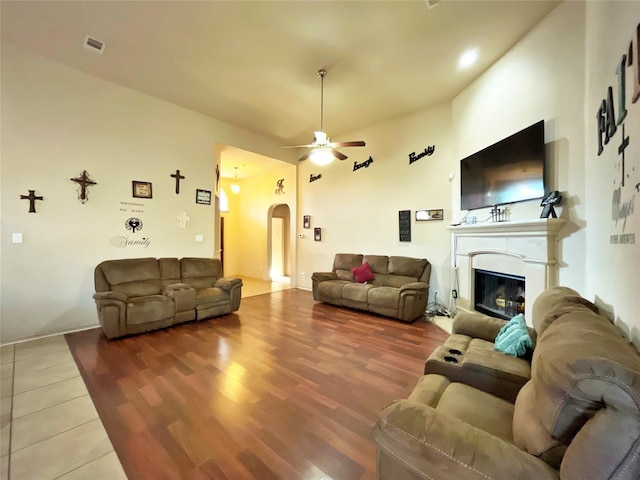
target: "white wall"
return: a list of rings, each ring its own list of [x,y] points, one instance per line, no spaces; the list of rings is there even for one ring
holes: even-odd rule
[[[204,116],[33,55],[4,42],[2,46],[2,80],[1,251],[1,343],[98,325],[93,295],[93,269],[101,260],[145,256],[214,256],[214,206],[195,205],[195,189],[214,190],[214,151],[216,142],[239,147],[282,160],[290,159],[272,142]],[[82,205],[76,196],[77,185],[69,179],[80,175],[85,169],[98,184],[89,188],[89,201]],[[153,199],[132,199],[131,180],[152,181]],[[132,240],[148,239],[148,246],[136,245],[118,248],[111,244],[112,237],[126,237]],[[37,213],[28,213],[29,202],[20,199],[30,188],[45,199],[36,203]],[[133,234],[125,229],[125,220],[132,216],[140,217],[145,225],[139,233]],[[177,169],[187,178],[181,182],[181,193],[176,196],[174,179],[169,176]],[[176,217],[183,210],[191,219],[186,229],[179,229]],[[24,243],[12,244],[12,233],[23,233]],[[203,234],[204,242],[195,242],[195,234]]]
[[[585,255],[586,249],[584,142],[584,75],[585,69],[584,30],[585,4],[580,2],[565,2],[553,11],[523,39],[452,102],[454,162],[542,119],[545,123],[545,142],[547,146],[549,190],[561,190],[564,196],[563,206],[558,210],[568,222],[560,233],[559,257],[561,262],[559,276],[560,283],[574,288],[582,292],[586,291]],[[511,220],[538,218],[541,211],[538,201],[517,203],[511,211]],[[459,182],[452,201],[459,209]],[[473,212],[481,220],[489,217],[488,211]]]
[[[311,289],[311,274],[316,271],[330,271],[336,252],[390,255],[401,255],[428,259],[433,264],[430,297],[435,289],[440,289],[442,295],[449,285],[450,257],[450,236],[445,227],[452,222],[451,202],[452,182],[448,179],[451,168],[451,114],[449,104],[355,132],[340,140],[365,140],[367,147],[339,149],[350,158],[343,161],[335,161],[327,167],[318,167],[308,160],[300,163],[298,175],[299,199],[297,225],[304,238],[298,240],[298,286]],[[399,242],[398,215],[399,210],[412,210],[412,242]],[[444,221],[414,222],[415,210],[444,209]],[[409,165],[409,153],[420,153],[427,147],[435,145],[435,152]],[[302,215],[311,215],[311,230],[302,229]],[[374,160],[368,167],[353,171],[355,161],[360,165],[370,157]],[[316,242],[313,237],[313,227],[322,227],[322,241]],[[318,180],[310,182],[310,174],[323,176]]]
[[[640,288],[640,209],[638,204],[640,184],[640,99],[632,104],[634,82],[640,75],[640,60],[637,47],[640,40],[640,2],[588,2],[586,19],[587,31],[587,62],[585,120],[586,137],[584,161],[586,169],[586,224],[587,252],[585,265],[587,274],[586,294],[607,311],[638,345],[640,344],[640,318],[636,301]],[[630,43],[634,45],[634,66],[626,68],[626,118],[618,124],[615,133],[604,147],[602,154],[598,155],[598,128],[595,115],[607,93],[608,86],[613,86],[614,109],[616,124],[620,118],[618,80],[616,69],[624,54],[628,54]],[[623,130],[630,143],[625,150],[625,181],[622,187],[622,156],[619,152]],[[629,206],[628,216],[617,217],[622,203]],[[614,243],[622,234],[635,243]]]

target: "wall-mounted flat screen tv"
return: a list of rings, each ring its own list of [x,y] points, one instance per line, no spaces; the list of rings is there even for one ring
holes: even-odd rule
[[[544,121],[542,120],[468,157],[461,160],[460,168],[461,194],[461,210],[470,210],[542,198],[545,193],[545,162]]]

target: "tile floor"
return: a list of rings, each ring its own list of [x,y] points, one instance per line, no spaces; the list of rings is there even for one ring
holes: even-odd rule
[[[59,335],[0,347],[1,434],[0,439],[1,459],[0,480],[78,480],[90,478],[94,480],[115,480],[127,478],[103,426],[63,336]],[[290,285],[248,278],[243,278],[243,298],[291,288]]]

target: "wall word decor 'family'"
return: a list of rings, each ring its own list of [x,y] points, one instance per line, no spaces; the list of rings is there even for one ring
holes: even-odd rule
[[[317,180],[321,179],[322,175],[323,174],[313,175],[315,174],[310,174],[310,176],[309,183],[313,182]]]
[[[627,52],[622,55],[615,71],[617,78],[617,108],[614,99],[614,87],[609,86],[605,97],[601,102],[596,114],[597,137],[598,147],[597,156],[601,155],[621,125],[621,138],[616,150],[620,161],[615,164],[620,171],[613,182],[615,188],[612,195],[612,220],[615,226],[622,222],[622,233],[617,233],[610,235],[610,244],[635,244],[635,233],[625,233],[626,219],[634,213],[634,204],[635,192],[640,192],[640,168],[636,169],[636,165],[627,165],[626,152],[631,143],[630,138],[625,130],[624,121],[627,117],[628,112],[626,106],[626,80],[627,68],[631,68],[633,75],[633,81],[632,104],[636,103],[640,97],[640,22],[636,27]],[[637,163],[637,157],[633,159]],[[630,177],[635,174],[635,178]]]
[[[368,168],[373,162],[373,160],[371,156],[367,159],[367,160],[359,164],[358,165],[357,161],[354,162],[353,171],[355,171],[361,168]]]
[[[435,145],[430,145],[432,146],[427,146],[423,151],[417,154],[413,152],[408,155],[409,157],[409,164],[411,164],[422,158],[426,156],[432,156],[435,151]]]

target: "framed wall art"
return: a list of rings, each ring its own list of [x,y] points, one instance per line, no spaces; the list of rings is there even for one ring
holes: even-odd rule
[[[308,229],[310,228],[310,215],[304,215],[303,218],[303,228]]]
[[[321,228],[319,227],[315,227],[314,230],[314,240],[317,241],[321,241]]]
[[[132,181],[132,193],[133,197],[140,198],[145,198],[152,199],[152,183],[150,182],[136,181]]]
[[[444,216],[443,213],[443,209],[434,209],[430,210],[416,210],[415,215],[415,221],[424,221],[443,220]]]
[[[211,191],[198,189],[196,191],[196,204],[210,205],[211,203]]]

